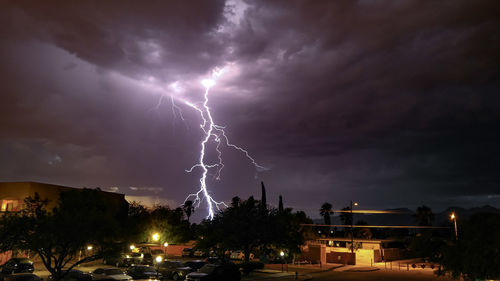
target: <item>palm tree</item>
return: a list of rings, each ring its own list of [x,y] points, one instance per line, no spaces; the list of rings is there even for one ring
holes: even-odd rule
[[[417,208],[416,212],[414,216],[417,222],[420,226],[432,226],[435,216],[430,208],[424,205],[422,206]]]
[[[190,200],[186,200],[188,201],[185,201],[182,208],[185,213],[187,217],[187,221],[189,222],[190,216],[194,213],[194,209],[193,202]]]
[[[320,210],[320,214],[324,219],[324,224],[326,225],[330,225],[331,223],[331,219],[330,215],[333,214],[332,208],[333,208],[332,204],[326,202],[322,204]],[[327,237],[329,235],[330,231],[330,226],[326,226],[324,229],[326,233]]]

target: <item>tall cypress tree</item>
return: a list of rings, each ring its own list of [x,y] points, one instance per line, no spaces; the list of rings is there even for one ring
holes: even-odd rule
[[[279,203],[278,210],[279,212],[283,212],[284,210],[282,198],[281,194],[279,197]]]
[[[267,204],[266,193],[265,186],[262,180],[261,183],[261,187],[262,191],[261,202],[263,208],[266,208]]]

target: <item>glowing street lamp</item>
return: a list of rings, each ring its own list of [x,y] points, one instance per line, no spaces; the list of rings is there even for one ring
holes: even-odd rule
[[[88,245],[87,247],[87,251],[88,249],[89,251],[93,249],[93,246],[92,245]]]
[[[458,232],[457,227],[457,223],[456,219],[457,220],[456,216],[454,212],[452,212],[450,216],[450,219],[453,220],[454,223],[455,235],[456,240],[458,240]]]
[[[282,272],[284,272],[284,260],[283,258],[285,254],[284,251],[280,251],[280,254],[282,266]]]
[[[130,245],[129,249],[130,247],[130,250],[134,250],[135,248],[135,246],[134,245]]]
[[[168,243],[166,242],[164,242],[163,247],[163,251],[166,257],[167,254],[167,251]]]
[[[350,203],[351,222],[351,253],[355,252],[354,251],[353,236],[354,236],[353,225],[353,220],[354,222],[353,215],[353,206],[358,206],[358,203],[351,200]]]
[[[153,241],[159,241],[160,235],[158,233],[154,233],[152,236]]]

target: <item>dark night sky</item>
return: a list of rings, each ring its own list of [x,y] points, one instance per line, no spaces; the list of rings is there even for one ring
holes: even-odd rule
[[[182,203],[186,195],[197,190],[199,173],[188,174],[183,172],[197,161],[202,136],[199,114],[178,101],[185,99],[195,102],[202,101],[203,88],[198,82],[216,67],[226,70],[210,93],[210,105],[217,123],[224,125],[233,142],[248,149],[256,160],[271,169],[258,173],[242,153],[224,148],[225,165],[221,181],[208,181],[209,187],[216,199],[228,201],[235,195],[245,198],[252,194],[260,199],[260,180],[266,183],[269,203],[276,204],[281,193],[287,206],[306,211],[311,217],[318,217],[319,206],[326,201],[341,209],[353,198],[366,208],[415,207],[426,203],[438,212],[448,206],[500,205],[500,2],[463,0],[437,1],[396,0],[392,1],[243,1],[3,1],[0,6],[0,181],[37,181],[81,187],[99,187],[120,192],[149,203],[168,203],[174,207]],[[186,121],[182,121],[170,103],[170,95],[174,95]],[[174,91],[170,85],[176,81],[180,91]],[[201,210],[196,212],[199,217],[207,214]]]

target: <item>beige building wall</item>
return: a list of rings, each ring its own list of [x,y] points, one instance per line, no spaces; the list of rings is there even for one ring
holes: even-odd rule
[[[0,203],[1,201],[0,210],[1,212],[16,211],[21,211],[23,207],[23,202],[26,197],[34,197],[37,192],[41,199],[50,199],[46,210],[51,210],[57,206],[60,192],[73,190],[79,188],[75,188],[57,185],[34,182],[0,182]],[[116,206],[120,207],[127,203],[123,194],[102,191],[107,201]]]

